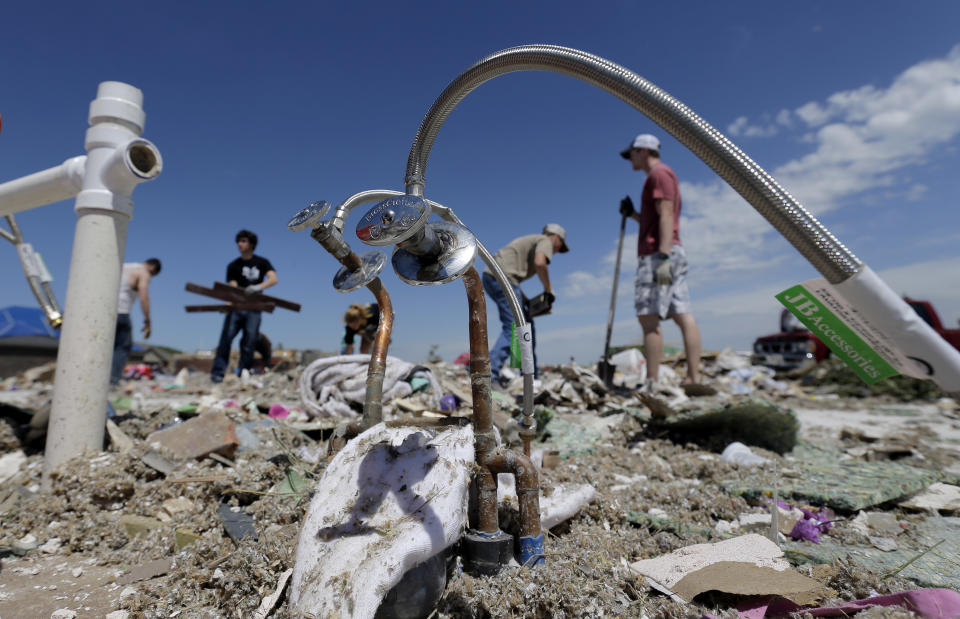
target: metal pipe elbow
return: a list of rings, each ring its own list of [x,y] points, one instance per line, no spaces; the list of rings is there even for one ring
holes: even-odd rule
[[[539,474],[531,459],[524,455],[514,451],[501,448],[484,454],[478,464],[489,470],[494,476],[500,473],[509,473],[514,475],[520,511],[520,536],[536,538],[542,534],[540,521],[539,498]]]

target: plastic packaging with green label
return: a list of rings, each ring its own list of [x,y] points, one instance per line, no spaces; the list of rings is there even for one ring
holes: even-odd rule
[[[511,323],[510,361],[509,367],[514,368],[521,368],[521,353],[520,344],[518,336],[516,322]]]

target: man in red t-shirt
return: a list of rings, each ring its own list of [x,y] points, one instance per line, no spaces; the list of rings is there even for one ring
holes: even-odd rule
[[[681,330],[687,361],[686,383],[700,383],[701,334],[690,309],[689,293],[686,281],[688,267],[685,252],[679,237],[679,217],[681,209],[681,197],[677,178],[672,169],[660,161],[660,142],[654,135],[640,134],[620,155],[631,162],[634,170],[643,170],[647,176],[643,187],[640,213],[635,211],[629,196],[621,202],[620,213],[639,222],[638,253],[638,269],[636,281],[635,304],[638,318],[644,334],[644,353],[647,365],[647,385],[656,385],[663,349],[661,319],[672,318]]]

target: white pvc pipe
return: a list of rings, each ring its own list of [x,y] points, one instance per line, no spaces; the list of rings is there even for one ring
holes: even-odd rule
[[[0,185],[0,216],[9,215],[32,208],[68,199],[74,197],[82,186],[86,156],[78,156],[67,160],[58,166],[4,183]]]
[[[888,340],[881,339],[881,335],[876,335],[876,340],[869,343],[895,365],[902,373],[914,377],[931,379],[950,394],[960,394],[960,353],[937,333],[898,295],[873,271],[864,264],[859,273],[832,287],[843,297],[878,331]]]
[[[82,186],[75,203],[77,222],[65,306],[65,313],[58,354],[54,392],[44,460],[44,487],[49,488],[51,472],[60,464],[74,457],[101,449],[104,434],[109,377],[115,331],[117,298],[128,224],[133,212],[132,192],[137,183],[155,178],[163,168],[160,153],[151,143],[138,137],[142,133],[145,117],[142,108],[142,92],[135,87],[117,82],[104,82],[99,85],[97,97],[91,104],[85,143],[87,151]]]

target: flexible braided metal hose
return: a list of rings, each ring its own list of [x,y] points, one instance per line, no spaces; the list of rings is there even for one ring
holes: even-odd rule
[[[29,287],[44,312],[49,324],[55,328],[59,329],[62,322],[62,312],[57,302],[50,284],[40,279],[37,275],[31,273],[31,269],[25,261],[25,257],[19,250],[24,241],[21,231],[13,215],[4,216],[10,228],[10,234],[0,227],[0,237],[7,239],[18,249],[18,255],[25,273]]]
[[[832,284],[840,283],[857,272],[862,263],[772,177],[719,131],[701,118],[688,107],[642,77],[619,65],[586,52],[554,45],[525,45],[500,51],[480,60],[451,82],[436,100],[421,122],[408,158],[405,181],[407,194],[422,195],[428,158],[435,139],[441,127],[457,104],[476,88],[488,80],[508,73],[527,70],[539,70],[569,75],[598,87],[621,99],[648,117],[683,144],[707,164],[766,219]]]

